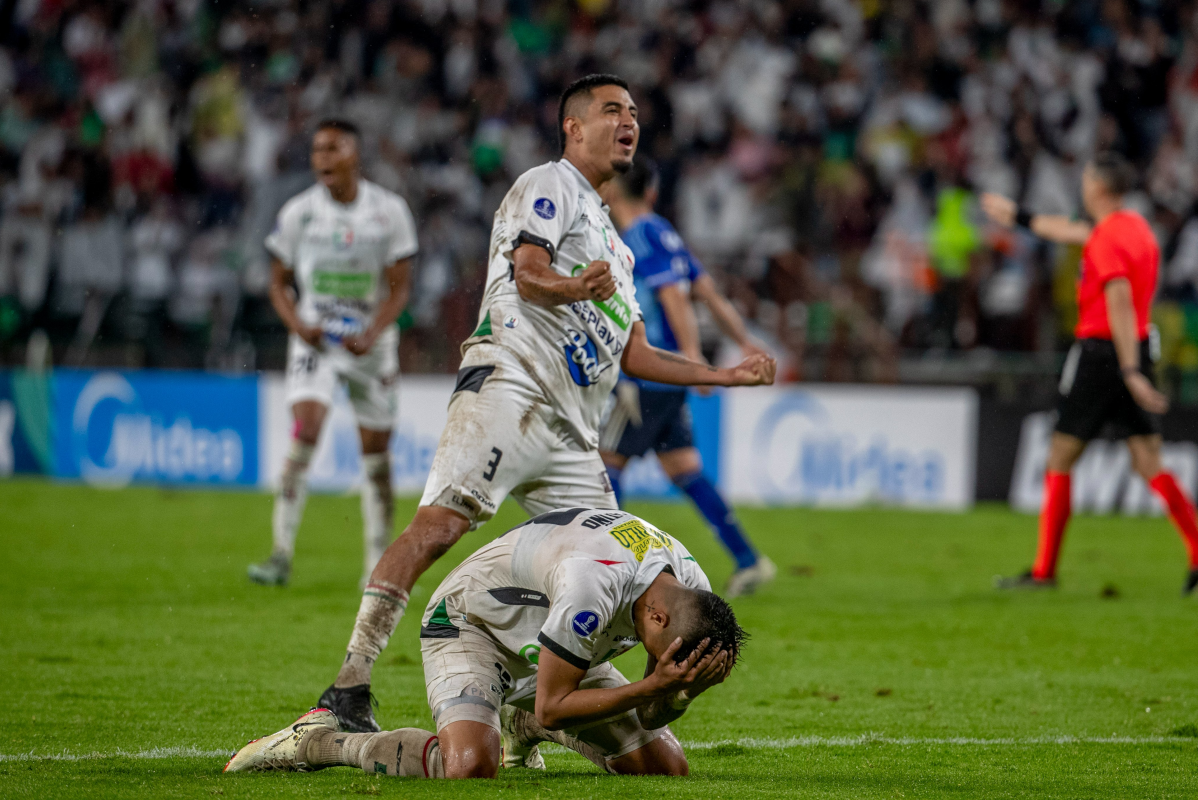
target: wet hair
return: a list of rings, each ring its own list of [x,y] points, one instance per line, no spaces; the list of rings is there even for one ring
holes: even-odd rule
[[[348,120],[340,118],[324,118],[316,125],[316,131],[325,130],[335,130],[349,135],[353,137],[355,141],[360,143],[361,136],[361,132],[358,126]]]
[[[680,662],[689,656],[704,639],[708,638],[721,649],[729,651],[734,665],[738,659],[741,648],[749,636],[740,626],[730,605],[723,598],[709,591],[686,589],[681,605],[680,634],[683,642],[675,657],[675,662]]]
[[[566,138],[563,128],[565,117],[575,115],[567,112],[568,106],[574,98],[589,99],[593,89],[604,86],[613,85],[628,90],[628,84],[620,77],[610,74],[591,74],[573,81],[562,93],[559,101],[558,116],[558,129],[561,153],[565,154]]]
[[[1124,156],[1114,151],[1105,151],[1097,154],[1090,160],[1090,165],[1109,193],[1118,197],[1130,192],[1135,186],[1137,182],[1137,176],[1135,168]]]
[[[649,190],[658,187],[659,173],[653,162],[643,158],[638,158],[633,160],[631,167],[617,177],[617,183],[623,195],[631,200],[643,200]]]

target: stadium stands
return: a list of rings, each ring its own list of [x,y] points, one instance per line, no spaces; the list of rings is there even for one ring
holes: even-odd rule
[[[632,82],[644,126],[640,152],[659,161],[664,178],[663,208],[760,330],[785,353],[783,377],[847,381],[1022,379],[1050,375],[1071,325],[1076,254],[983,224],[975,200],[982,190],[1004,191],[1035,211],[1076,213],[1079,165],[1099,147],[1117,147],[1134,159],[1146,177],[1133,202],[1155,223],[1165,252],[1164,303],[1158,308],[1170,388],[1183,401],[1198,401],[1198,233],[1198,51],[1192,6],[1174,3],[947,0],[887,3],[814,0],[757,3],[581,0],[576,3],[485,0],[275,0],[253,3],[151,0],[147,2],[9,3],[0,22],[0,362],[22,364],[31,331],[48,331],[58,364],[203,367],[230,371],[281,367],[285,337],[265,298],[268,265],[261,243],[284,199],[307,185],[307,138],[317,118],[337,112],[364,128],[368,177],[406,196],[419,220],[422,252],[401,352],[406,371],[441,372],[456,369],[458,344],[474,325],[491,215],[515,175],[557,155],[554,101],[564,83],[589,71],[616,71]]]

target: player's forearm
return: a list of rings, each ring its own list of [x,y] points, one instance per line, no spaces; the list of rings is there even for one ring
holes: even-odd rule
[[[742,318],[733,305],[724,297],[713,289],[700,296],[701,300],[707,305],[717,325],[723,333],[733,340],[738,346],[743,347],[748,343],[748,334],[747,329]]]
[[[688,296],[676,284],[664,287],[658,291],[658,297],[670,327],[674,334],[679,350],[690,359],[696,361],[702,361],[698,324]]]
[[[681,355],[653,347],[642,340],[634,344],[635,340],[630,340],[622,360],[623,372],[632,377],[661,383],[684,386],[715,385],[731,385],[733,379],[730,371],[692,360]]]
[[[399,260],[386,271],[389,288],[388,298],[380,303],[375,316],[366,332],[372,341],[398,320],[410,298],[410,272],[411,258]]]
[[[1104,297],[1106,302],[1108,321],[1120,368],[1126,378],[1126,373],[1139,370],[1139,340],[1136,317],[1131,295],[1130,285],[1126,278],[1118,278],[1108,282],[1104,288]]]
[[[536,254],[543,255],[543,259],[518,257],[514,263],[514,278],[519,295],[524,300],[546,308],[570,303],[588,298],[578,278],[563,276],[554,271],[549,264],[547,253],[539,248],[533,248]]]
[[[642,726],[648,730],[655,730],[670,724],[683,716],[686,710],[686,706],[676,707],[672,700],[673,696],[668,697],[658,697],[636,708],[637,714]]]
[[[295,301],[290,286],[283,282],[277,281],[272,281],[269,293],[272,306],[286,327],[293,332],[298,332],[301,325],[296,308]]]
[[[650,681],[642,680],[624,686],[601,689],[576,689],[559,697],[537,697],[535,715],[542,726],[550,730],[560,730],[602,720],[639,707],[659,698],[660,692]]]

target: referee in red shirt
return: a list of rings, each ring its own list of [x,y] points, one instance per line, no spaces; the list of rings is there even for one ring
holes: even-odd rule
[[[1122,208],[1122,196],[1135,185],[1135,169],[1118,153],[1101,153],[1084,167],[1081,200],[1094,225],[1061,216],[1030,214],[1000,195],[987,194],[982,197],[982,208],[991,219],[1005,226],[1022,225],[1038,236],[1057,243],[1084,244],[1078,288],[1079,319],[1075,331],[1076,340],[1064,364],[1059,383],[1058,418],[1048,454],[1044,498],[1040,516],[1038,553],[1032,569],[1020,576],[997,579],[998,588],[1056,587],[1056,568],[1062,540],[1071,512],[1071,470],[1090,440],[1097,437],[1107,424],[1127,441],[1133,467],[1163,501],[1189,552],[1189,572],[1182,593],[1189,594],[1198,582],[1198,527],[1194,504],[1178,484],[1173,474],[1162,468],[1159,415],[1167,411],[1167,399],[1154,388],[1149,336],[1150,310],[1157,283],[1159,249],[1148,223],[1137,213]]]

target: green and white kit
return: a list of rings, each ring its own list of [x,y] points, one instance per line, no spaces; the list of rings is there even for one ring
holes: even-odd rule
[[[380,336],[370,352],[355,357],[341,346],[344,339],[361,333],[369,326],[387,292],[382,273],[396,261],[416,254],[418,246],[414,222],[407,204],[401,197],[365,180],[360,180],[356,199],[350,204],[337,203],[320,183],[289,200],[279,213],[275,228],[264,242],[268,251],[295,272],[299,293],[297,312],[301,321],[325,331],[321,348],[314,348],[293,334],[288,342],[287,403],[312,399],[330,405],[337,381],[345,381],[360,425],[373,429],[392,428],[397,407],[398,365],[398,331],[392,326]]]

